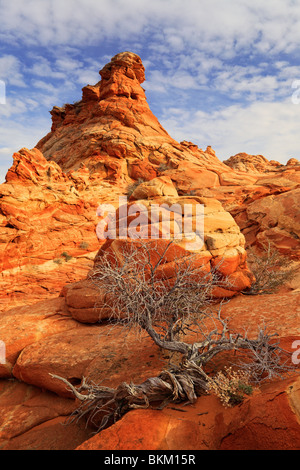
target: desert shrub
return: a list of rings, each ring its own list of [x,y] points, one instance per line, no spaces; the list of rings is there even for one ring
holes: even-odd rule
[[[190,190],[187,192],[183,194],[186,196],[193,196],[197,195],[197,190],[195,189],[194,190]]]
[[[67,262],[71,260],[72,258],[73,257],[66,252],[64,252],[60,255],[64,258],[65,258],[66,263]]]
[[[288,257],[284,256],[277,250],[269,243],[263,245],[263,249],[261,253],[257,253],[254,249],[250,249],[248,253],[248,263],[256,279],[251,288],[244,293],[252,295],[263,294],[270,294],[274,293],[283,285],[294,278],[297,273],[299,268],[294,266],[294,262],[289,259]]]
[[[235,370],[231,367],[225,367],[224,370],[218,372],[213,378],[209,377],[208,380],[208,390],[218,396],[222,403],[226,407],[235,406],[243,401],[246,395],[251,395],[253,391],[253,387],[251,383],[251,377],[249,372],[244,370]]]
[[[89,245],[87,242],[81,242],[79,246],[80,249],[84,250],[88,249]]]
[[[142,178],[138,178],[135,182],[128,185],[127,188],[127,196],[130,197],[138,186],[144,182],[146,181]]]
[[[161,163],[158,167],[157,169],[159,173],[161,173],[170,169],[170,166],[169,165],[165,163]]]

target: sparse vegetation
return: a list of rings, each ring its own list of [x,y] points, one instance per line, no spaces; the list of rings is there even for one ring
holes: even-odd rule
[[[134,328],[142,334],[148,334],[155,344],[161,349],[179,357],[174,364],[171,360],[167,366],[157,377],[153,377],[138,385],[122,383],[115,389],[89,383],[84,377],[80,387],[76,388],[63,377],[52,376],[64,382],[79,400],[81,404],[71,419],[88,415],[88,421],[101,429],[120,418],[128,411],[135,408],[146,408],[158,403],[162,407],[171,402],[187,401],[192,403],[202,394],[214,390],[225,404],[232,405],[241,401],[244,395],[252,391],[250,382],[253,376],[256,382],[268,378],[279,378],[288,370],[283,358],[287,355],[272,338],[276,335],[269,335],[260,327],[256,339],[251,339],[246,335],[230,331],[227,320],[221,317],[222,304],[214,306],[212,293],[215,286],[222,282],[215,272],[205,273],[197,261],[197,255],[193,254],[185,259],[177,259],[175,255],[176,251],[172,253],[173,265],[173,276],[164,274],[163,266],[165,257],[172,248],[172,242],[158,243],[154,241],[143,243],[140,239],[125,248],[122,256],[123,262],[119,265],[107,254],[103,254],[90,278],[100,290],[105,290],[108,301],[102,308],[110,308],[112,321],[129,328]],[[215,377],[210,377],[206,370],[212,360],[219,354],[228,351],[244,351],[247,358],[238,364],[239,372],[223,372]]]
[[[245,396],[251,395],[253,391],[253,387],[251,383],[251,377],[249,371],[239,370],[235,370],[231,367],[225,367],[224,370],[218,372],[213,378],[209,377],[208,380],[208,390],[213,393],[217,395],[225,407],[234,406],[244,401]]]
[[[142,178],[138,178],[135,182],[128,185],[127,188],[127,196],[130,197],[138,186],[144,182],[146,181]]]
[[[86,242],[81,242],[79,246],[79,248],[83,250],[87,250],[89,246],[90,245]]]
[[[195,190],[190,190],[186,193],[183,195],[188,196],[193,196],[197,195],[197,191],[194,189]]]
[[[54,263],[58,264],[62,264],[64,260],[66,262],[67,262],[71,260],[72,258],[73,257],[66,252],[62,252],[60,257],[53,260]]]
[[[158,167],[157,169],[159,173],[161,173],[170,169],[171,168],[168,164],[164,163],[161,163]]]
[[[72,258],[73,257],[66,252],[64,252],[60,255],[64,258],[65,258],[66,263],[67,262],[71,260]]]
[[[263,249],[262,253],[257,253],[254,249],[248,250],[248,262],[256,280],[248,291],[243,293],[250,295],[267,294],[274,293],[283,285],[293,279],[300,268],[294,266],[294,262],[287,257],[283,255],[277,250],[270,243],[263,245]]]

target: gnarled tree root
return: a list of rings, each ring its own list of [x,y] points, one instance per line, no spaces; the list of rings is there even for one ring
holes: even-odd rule
[[[63,381],[79,401],[80,405],[70,417],[69,422],[86,417],[88,425],[96,427],[96,432],[100,431],[110,424],[114,423],[130,410],[141,408],[145,409],[150,407],[157,409],[161,409],[168,404],[172,402],[181,402],[194,403],[197,397],[207,392],[207,381],[205,372],[193,362],[186,361],[180,368],[162,371],[157,377],[148,378],[147,380],[140,384],[127,383],[123,382],[115,389],[87,382],[86,378],[83,378],[81,386],[76,388],[64,378],[53,374],[50,375],[55,379]]]

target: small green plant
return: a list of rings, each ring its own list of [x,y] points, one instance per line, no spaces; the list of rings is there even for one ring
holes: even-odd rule
[[[62,259],[60,258],[56,258],[58,259],[54,259],[53,262],[57,264],[62,264]]]
[[[193,190],[189,190],[188,192],[183,195],[187,196],[193,196],[197,195],[197,192],[194,188]]]
[[[138,178],[134,183],[128,185],[127,188],[127,196],[130,197],[138,186],[144,182],[146,181],[142,178]]]
[[[66,262],[70,261],[72,258],[73,257],[66,252],[64,252],[60,255],[63,257],[64,257]]]
[[[225,367],[223,371],[218,372],[213,378],[209,378],[208,388],[211,392],[216,394],[220,399],[222,403],[225,407],[232,407],[244,401],[245,395],[251,395],[253,391],[253,387],[250,383],[250,373],[247,371],[239,370],[235,371],[230,367]]]
[[[80,249],[84,250],[88,249],[89,245],[87,242],[81,242],[79,246]]]
[[[249,295],[268,294],[275,293],[280,287],[294,278],[299,270],[298,266],[295,267],[294,263],[288,257],[284,256],[269,243],[265,245],[264,244],[262,253],[256,253],[252,248],[248,252],[248,262],[251,270],[255,277],[255,281],[249,290],[242,293]]]

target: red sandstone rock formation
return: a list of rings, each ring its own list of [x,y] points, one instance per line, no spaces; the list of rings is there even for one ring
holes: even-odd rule
[[[244,171],[252,173],[263,173],[272,170],[277,167],[282,165],[278,162],[272,161],[272,163],[266,158],[262,155],[249,155],[245,153],[240,153],[231,157],[227,160],[223,162],[234,170]]]
[[[234,409],[225,409],[214,396],[200,397],[193,409],[179,405],[166,408],[162,411],[152,410],[135,410],[126,415],[123,419],[112,426],[91,438],[78,447],[77,450],[108,450],[113,451],[136,450],[155,450],[159,451],[170,450],[194,451],[199,450],[298,450],[300,446],[300,435],[299,416],[298,412],[300,403],[300,380],[296,381],[286,381],[268,385]]]
[[[96,212],[98,199],[91,190],[88,198],[81,197],[79,192],[83,193],[86,186],[86,171],[82,169],[67,176],[55,162],[48,162],[37,149],[30,151],[23,149],[14,155],[14,164],[7,173],[6,182],[0,186],[0,229],[1,233],[0,244],[0,261],[1,309],[29,300],[39,300],[41,296],[52,296],[58,293],[64,283],[71,279],[76,280],[84,275],[91,266],[90,252],[97,251],[99,246],[94,228],[97,221]]]
[[[203,273],[208,273],[216,269],[218,274],[227,283],[222,287],[215,287],[213,292],[214,298],[231,297],[250,287],[254,279],[247,266],[245,246],[245,240],[232,216],[224,210],[221,204],[216,199],[195,197],[176,197],[176,191],[173,185],[165,178],[157,178],[138,186],[131,198],[142,196],[146,199],[138,199],[120,207],[116,212],[114,221],[116,226],[110,229],[108,223],[106,228],[108,236],[95,259],[94,267],[96,271],[102,256],[110,254],[113,259],[118,260],[119,264],[124,262],[124,253],[131,248],[139,251],[139,242],[136,237],[143,238],[143,244],[148,244],[154,255],[157,250],[165,251],[169,238],[173,239],[173,244],[169,249],[156,273],[161,279],[167,279],[170,283],[176,276],[176,265],[185,262],[192,253],[194,257],[193,263],[200,267]],[[85,323],[94,323],[101,319],[110,318],[110,312],[108,308],[94,308],[97,296],[97,291],[92,281],[84,280],[65,287],[64,293],[68,307],[73,317]],[[119,235],[124,234],[125,227],[128,239],[119,239]],[[114,232],[114,240],[109,234],[109,230]],[[201,214],[196,213],[197,205],[201,210]],[[197,223],[197,217],[201,218],[201,224]],[[103,303],[105,300],[105,292],[103,288]],[[100,302],[98,291],[98,303]]]
[[[286,449],[299,448],[299,383],[292,377],[291,382],[271,384],[235,410],[224,410],[215,397],[201,397],[194,408],[190,407],[185,414],[168,408],[163,412],[144,411],[130,413],[118,424],[88,442],[90,429],[61,427],[62,420],[74,409],[74,401],[62,383],[51,378],[50,373],[61,375],[78,385],[84,375],[97,382],[104,378],[104,385],[116,387],[121,380],[138,383],[161,371],[163,355],[147,336],[136,343],[118,326],[95,324],[99,315],[95,307],[95,293],[86,277],[103,242],[96,237],[96,226],[101,219],[96,212],[100,204],[118,205],[119,195],[128,195],[128,186],[138,181],[128,204],[154,199],[158,201],[203,201],[206,209],[205,255],[207,265],[217,264],[220,257],[226,258],[222,268],[235,277],[238,287],[235,292],[242,290],[249,280],[244,247],[270,241],[286,255],[299,260],[300,228],[299,224],[300,168],[299,161],[293,158],[284,166],[259,155],[238,154],[222,163],[210,146],[204,151],[191,142],[177,142],[168,135],[150,110],[141,84],[145,79],[143,63],[136,54],[126,52],[117,55],[100,71],[101,79],[96,85],[83,87],[81,100],[74,104],[52,108],[52,130],[32,150],[22,149],[14,155],[14,162],[0,188],[0,269],[1,303],[0,340],[5,342],[7,362],[0,365],[0,449],[34,449],[115,448],[115,434],[119,436],[119,448],[183,449],[192,448]],[[280,342],[290,351],[294,340],[299,340],[299,284],[295,283],[289,291],[269,296],[252,297],[236,296],[224,308],[223,313],[235,331],[248,330],[252,336],[258,324],[266,323],[279,334]],[[128,422],[141,426],[142,438],[128,433]],[[108,242],[103,248],[118,252],[119,240]],[[200,440],[192,431],[200,426],[203,432]],[[154,420],[155,425],[151,434],[148,420]],[[131,348],[124,348],[125,340],[130,341]]]

